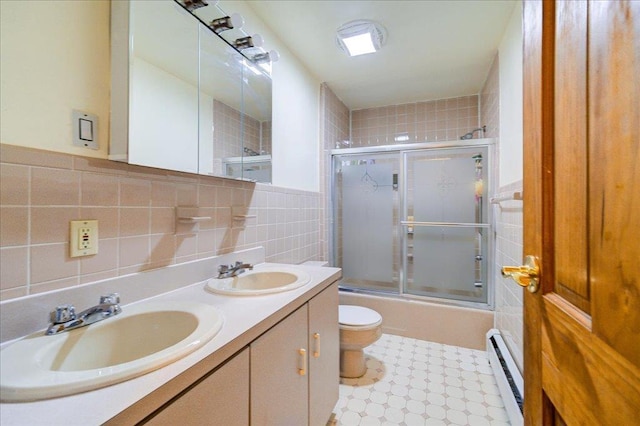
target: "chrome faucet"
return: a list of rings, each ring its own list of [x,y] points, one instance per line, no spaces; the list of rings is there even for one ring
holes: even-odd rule
[[[251,270],[253,269],[253,265],[239,261],[238,261],[233,265],[220,265],[218,268],[218,279],[229,278],[234,277],[242,273],[247,269]]]
[[[58,306],[55,310],[51,312],[51,323],[45,333],[47,335],[53,335],[89,325],[98,322],[116,315],[122,312],[120,305],[120,298],[118,293],[112,293],[112,294],[101,296],[98,305],[89,308],[76,315],[74,305],[67,304]]]

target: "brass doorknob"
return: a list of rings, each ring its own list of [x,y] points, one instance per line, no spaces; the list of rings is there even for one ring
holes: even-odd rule
[[[534,256],[529,255],[525,257],[525,261],[523,266],[503,266],[501,270],[503,277],[510,277],[519,285],[527,288],[529,292],[534,293],[539,289],[539,278],[540,270],[538,260],[538,258]]]

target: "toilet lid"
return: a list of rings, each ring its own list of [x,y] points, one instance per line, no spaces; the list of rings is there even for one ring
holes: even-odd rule
[[[377,312],[371,309],[364,307],[352,305],[339,305],[339,323],[350,326],[362,326],[374,324],[380,322],[382,319],[381,315]]]

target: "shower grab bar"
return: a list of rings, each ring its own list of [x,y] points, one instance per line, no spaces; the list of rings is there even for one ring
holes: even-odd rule
[[[481,223],[461,223],[439,222],[427,222],[405,221],[401,221],[400,224],[404,226],[414,226],[437,227],[460,227],[483,228],[489,228],[491,224]]]

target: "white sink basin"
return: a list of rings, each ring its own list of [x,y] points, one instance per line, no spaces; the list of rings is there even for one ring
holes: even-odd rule
[[[298,288],[310,282],[310,278],[309,274],[299,268],[278,266],[276,267],[265,267],[246,272],[232,278],[219,279],[215,278],[208,280],[206,285],[206,289],[212,292],[225,295],[246,296],[253,296],[288,291]]]
[[[34,400],[62,396],[100,388],[136,377],[169,364],[189,354],[213,338],[220,330],[223,324],[223,317],[217,309],[209,305],[191,302],[148,302],[123,307],[123,313],[115,317],[98,322],[89,326],[47,337],[41,332],[31,335],[19,340],[0,351],[0,399],[5,402]]]

